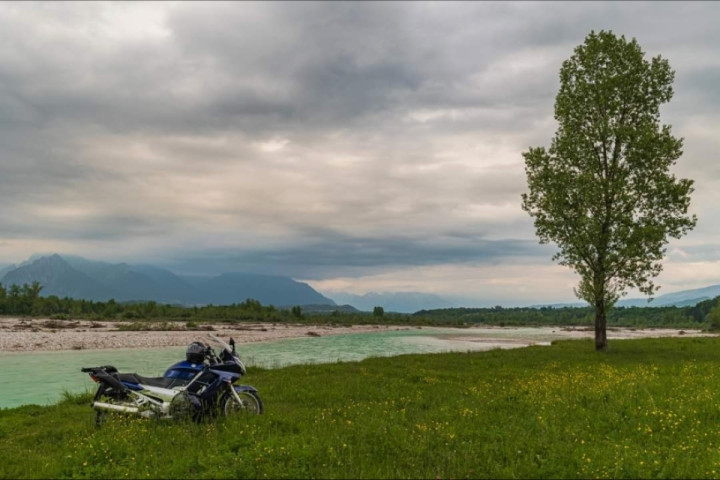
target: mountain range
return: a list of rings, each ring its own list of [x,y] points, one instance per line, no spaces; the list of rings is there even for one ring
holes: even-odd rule
[[[179,275],[165,269],[145,264],[112,263],[90,260],[77,256],[52,254],[45,256],[35,255],[18,265],[0,267],[0,283],[6,286],[37,281],[43,286],[42,295],[102,301],[113,299],[117,301],[151,301],[189,306],[210,304],[223,305],[238,303],[250,298],[260,301],[264,305],[283,307],[301,305],[321,312],[338,305],[346,305],[348,310],[372,311],[375,306],[382,306],[386,312],[411,313],[419,311],[456,307],[469,302],[448,299],[432,294],[417,292],[372,292],[362,295],[339,292],[325,296],[308,285],[288,277],[240,273],[225,273],[215,276],[197,276]],[[636,307],[691,306],[720,295],[720,284],[706,287],[670,293],[658,296],[651,302],[644,298],[619,300],[617,306]],[[581,307],[587,304],[573,303],[534,306]]]
[[[655,297],[652,301],[646,298],[639,298],[623,299],[618,301],[614,306],[621,307],[668,307],[672,306],[679,307],[693,306],[703,301],[712,299],[720,295],[720,285],[713,285],[696,289],[692,289],[669,293]],[[533,305],[532,308],[547,307],[559,308],[566,307],[586,307],[588,303],[580,302],[574,302],[572,303]]]
[[[617,302],[617,306],[633,306],[644,307],[648,306],[652,307],[675,306],[679,307],[688,306],[693,306],[702,301],[714,298],[720,295],[720,285],[712,285],[712,286],[669,293],[658,296],[651,302],[646,299],[631,299],[621,300]]]
[[[223,305],[242,302],[249,298],[255,299],[265,305],[280,307],[299,305],[336,305],[332,300],[324,296],[305,283],[298,282],[288,277],[239,273],[224,273],[217,276],[199,277],[178,275],[168,270],[149,265],[116,264],[90,260],[76,256],[54,254],[47,256],[36,256],[18,266],[13,265],[0,269],[0,282],[4,285],[31,283],[36,280],[43,286],[42,295],[101,301],[112,299],[119,301],[156,301],[162,303],[186,305],[204,305],[208,304]]]
[[[353,306],[362,311],[371,311],[377,306],[383,307],[386,312],[409,313],[413,313],[422,310],[427,310],[449,308],[457,306],[448,300],[436,295],[418,292],[408,292],[382,293],[372,292],[362,295],[358,295],[342,292],[328,294],[337,304],[348,304]]]

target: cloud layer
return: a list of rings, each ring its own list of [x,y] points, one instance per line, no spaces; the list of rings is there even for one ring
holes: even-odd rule
[[[720,5],[713,3],[358,3],[10,3],[0,5],[0,223],[0,261],[15,262],[36,252],[58,251],[114,260],[148,261],[186,272],[215,273],[225,270],[267,271],[305,279],[328,290],[416,290],[452,292],[496,304],[518,293],[498,286],[521,284],[550,301],[572,299],[572,275],[549,261],[553,248],[537,246],[530,218],[519,208],[525,181],[521,152],[531,145],[547,145],[555,129],[552,111],[560,64],[592,29],[608,29],[638,39],[648,56],[663,55],[677,71],[674,100],[663,109],[663,118],[686,143],[677,174],[697,179],[693,207],[700,220],[693,234],[671,245],[664,278],[675,288],[702,286],[681,267],[695,261],[714,271],[720,261],[717,190],[720,186],[719,139]],[[469,282],[473,274],[489,281]]]

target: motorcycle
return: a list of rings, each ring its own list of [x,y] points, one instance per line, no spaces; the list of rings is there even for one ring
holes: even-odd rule
[[[248,385],[233,385],[247,371],[236,351],[234,339],[230,339],[229,345],[213,334],[208,335],[223,348],[218,356],[211,346],[198,342],[191,343],[186,352],[186,359],[169,367],[162,377],[144,377],[134,373],[119,373],[114,366],[85,367],[80,370],[89,374],[92,380],[98,384],[98,389],[94,397],[92,406],[96,412],[95,422],[98,427],[106,420],[109,413],[137,415],[141,417],[180,420],[190,418],[196,421],[214,417],[220,414],[227,416],[239,413],[262,414],[264,406],[257,389]]]

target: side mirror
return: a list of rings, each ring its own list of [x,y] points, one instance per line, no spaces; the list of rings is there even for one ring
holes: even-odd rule
[[[233,338],[230,338],[230,339],[229,343],[232,348],[232,351],[235,352],[235,342]]]

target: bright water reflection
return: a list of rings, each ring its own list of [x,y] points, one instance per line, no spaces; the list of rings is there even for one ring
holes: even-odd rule
[[[524,346],[532,342],[515,338],[517,332],[502,334],[498,332],[481,334],[470,330],[442,329],[390,331],[287,339],[264,343],[238,344],[238,349],[245,364],[271,368],[276,368],[294,364],[323,363],[339,361],[356,361],[375,356],[390,356],[413,353],[437,353],[451,351],[486,350],[493,348],[508,348]],[[146,376],[161,376],[169,365],[184,358],[185,347],[149,349],[125,349],[24,353],[0,353],[0,408],[32,403],[39,404],[50,404],[60,400],[64,391],[73,392],[94,391],[95,384],[79,369],[84,366],[114,365],[122,372],[136,372]],[[533,340],[543,342],[545,338],[537,338],[537,330]],[[252,384],[252,378],[248,377],[246,382]]]

